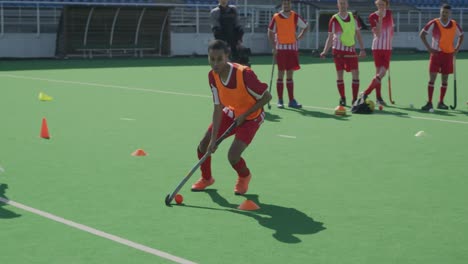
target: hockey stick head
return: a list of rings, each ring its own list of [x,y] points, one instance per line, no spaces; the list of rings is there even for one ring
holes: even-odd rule
[[[170,200],[170,194],[168,194],[165,199],[165,202],[166,206],[170,206],[170,204],[172,200],[171,198]]]

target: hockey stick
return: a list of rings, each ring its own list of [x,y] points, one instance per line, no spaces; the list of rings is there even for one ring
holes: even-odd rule
[[[165,203],[168,207],[172,201],[180,190],[190,178],[193,174],[201,165],[211,154],[211,152],[207,151],[204,155],[199,161],[189,172],[176,187],[174,191],[170,194],[167,195],[165,199]],[[236,122],[234,122],[216,141],[216,146],[218,146],[230,133],[236,126]]]
[[[457,91],[456,74],[456,58],[454,55],[453,62],[453,67],[454,81],[454,85],[453,83],[454,89],[454,106],[450,105],[450,107],[453,111],[457,106]]]
[[[275,60],[275,56],[273,54],[272,59],[272,66],[270,79],[269,88],[269,93],[271,94],[272,83],[274,71]],[[271,105],[269,100],[267,105],[269,110],[271,109]]]
[[[392,104],[395,104],[395,101],[393,101],[392,96],[391,82],[390,67],[388,69],[388,85],[389,99]]]

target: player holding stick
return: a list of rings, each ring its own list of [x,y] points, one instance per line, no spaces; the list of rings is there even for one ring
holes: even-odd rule
[[[214,153],[217,147],[216,141],[234,122],[238,125],[227,136],[236,135],[229,149],[228,155],[228,159],[231,165],[238,175],[238,179],[234,189],[235,194],[246,194],[251,177],[250,171],[241,155],[251,142],[264,120],[264,115],[263,107],[271,98],[267,84],[263,83],[258,80],[256,75],[249,67],[234,63],[229,63],[229,47],[226,42],[219,40],[214,40],[209,44],[208,51],[208,57],[212,70],[208,73],[209,83],[213,97],[214,106],[212,118],[212,122],[197,148],[197,151],[199,159],[203,158],[207,152]],[[202,176],[197,182],[192,185],[192,191],[201,191],[215,182],[211,172],[211,155],[200,166]]]
[[[337,86],[340,97],[339,101],[339,105],[346,106],[345,86],[343,80],[344,71],[352,73],[352,92],[353,102],[357,99],[359,88],[359,80],[358,57],[349,55],[356,55],[355,44],[355,39],[357,38],[360,48],[359,57],[365,57],[366,55],[362,38],[360,31],[361,26],[358,21],[351,12],[348,12],[348,0],[337,0],[338,13],[332,16],[329,22],[328,38],[327,38],[324,49],[320,55],[323,59],[326,55],[331,47],[337,74]]]
[[[427,23],[420,33],[420,38],[430,54],[430,60],[429,71],[430,79],[428,85],[428,100],[426,105],[422,106],[420,110],[427,111],[433,109],[432,100],[434,89],[434,83],[437,77],[437,75],[440,71],[442,77],[439,100],[437,108],[446,110],[448,107],[443,101],[446,93],[448,81],[448,75],[453,73],[453,64],[454,56],[459,50],[463,41],[464,36],[461,27],[456,22],[456,21],[450,18],[451,14],[451,5],[445,4],[440,7],[440,17],[433,19]],[[432,45],[429,44],[426,38],[427,34],[432,34]],[[458,38],[455,48],[453,44],[456,38]]]

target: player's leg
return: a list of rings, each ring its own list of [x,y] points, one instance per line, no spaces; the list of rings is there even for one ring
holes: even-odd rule
[[[447,54],[443,53],[445,54],[441,54],[441,80],[440,95],[438,104],[437,108],[447,110],[448,106],[444,104],[444,100],[447,89],[448,81],[449,74],[453,73],[453,55],[451,54]]]
[[[211,165],[211,155],[200,165],[201,174],[201,178],[197,182],[192,185],[192,191],[200,191],[213,184],[215,180],[212,176]],[[197,151],[197,155],[199,160],[204,156],[206,152],[211,139],[212,128],[212,124],[210,124],[209,128],[208,128],[198,146]],[[223,111],[223,114],[219,130],[217,137],[218,137],[232,124],[233,120],[229,115],[230,114]]]
[[[336,71],[337,77],[337,88],[340,96],[339,103],[342,106],[346,106],[346,105],[345,86],[343,78],[344,76],[344,70],[338,70]]]
[[[278,101],[278,105],[277,103],[278,108],[284,108],[283,94],[284,88],[284,79],[285,71],[279,69],[279,63],[278,66],[278,73],[276,85],[277,91]]]
[[[441,81],[440,94],[439,101],[437,107],[439,109],[447,110],[448,108],[448,106],[444,104],[444,98],[447,90],[448,78],[449,75],[447,74],[441,74]]]
[[[294,70],[287,70],[286,73],[286,84],[288,92],[288,96],[289,102],[288,107],[295,108],[302,108],[302,105],[298,103],[294,96],[294,83],[293,78]]]
[[[263,122],[264,118],[264,112],[259,117],[253,120],[247,120],[240,126],[238,128],[236,135],[228,152],[228,159],[231,165],[238,175],[238,178],[234,190],[235,194],[244,194],[247,192],[251,178],[252,177],[249,169],[245,161],[242,157],[242,154],[252,141],[260,126]]]
[[[359,73],[358,58],[356,57],[349,57],[351,58],[346,58],[346,69],[347,71],[351,71],[352,75],[352,99],[353,105],[357,99],[359,91],[360,83],[359,77]]]
[[[422,109],[420,110],[427,111],[434,108],[433,107],[432,101],[434,90],[434,84],[436,80],[438,72],[440,71],[440,66],[441,68],[440,61],[440,57],[439,53],[431,53],[430,57],[429,66],[429,80],[427,88],[428,98],[426,105],[420,108]]]

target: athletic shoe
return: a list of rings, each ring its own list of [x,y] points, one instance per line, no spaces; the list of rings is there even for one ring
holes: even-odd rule
[[[194,191],[200,191],[204,190],[209,186],[213,184],[214,184],[215,181],[213,177],[207,180],[202,177],[197,181],[197,182],[192,185],[191,190]]]
[[[283,109],[284,108],[284,104],[283,99],[279,99],[277,105],[277,107]]]
[[[438,109],[448,110],[448,106],[443,103],[444,102],[439,102],[437,106]]]
[[[427,104],[422,107],[421,106],[421,110],[426,111],[430,111],[428,110],[433,109],[433,106],[431,102],[427,102]]]
[[[344,97],[342,98],[340,98],[339,101],[339,105],[344,106],[346,106],[346,98]]]
[[[302,105],[298,103],[295,99],[294,99],[290,101],[288,105],[288,107],[292,108],[296,108],[297,109],[302,108]]]
[[[376,101],[377,104],[379,105],[386,106],[387,105],[385,101],[381,98],[377,98]]]
[[[250,174],[246,177],[238,177],[234,190],[235,194],[237,195],[241,195],[246,193],[247,192],[249,183],[251,179],[251,174]]]

